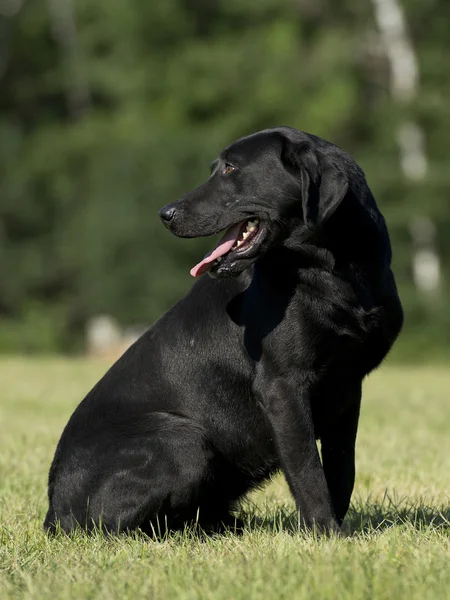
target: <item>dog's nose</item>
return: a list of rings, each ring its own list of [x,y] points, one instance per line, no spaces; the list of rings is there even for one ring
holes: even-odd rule
[[[164,222],[168,222],[172,220],[174,216],[176,211],[174,207],[173,207],[168,206],[164,207],[159,211],[159,215]]]

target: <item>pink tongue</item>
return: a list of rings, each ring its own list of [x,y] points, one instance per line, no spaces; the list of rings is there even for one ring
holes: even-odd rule
[[[216,259],[224,255],[231,250],[232,247],[238,238],[242,223],[239,223],[229,228],[223,237],[212,251],[204,257],[202,261],[193,267],[190,272],[193,277],[197,277],[209,270]]]

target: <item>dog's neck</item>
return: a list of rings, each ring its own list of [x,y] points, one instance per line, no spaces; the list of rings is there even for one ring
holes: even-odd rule
[[[284,277],[291,273],[296,273],[308,269],[316,269],[330,272],[334,270],[336,262],[333,253],[326,248],[318,246],[310,242],[291,247],[290,245],[284,245],[271,249],[256,263],[255,268],[267,274]]]

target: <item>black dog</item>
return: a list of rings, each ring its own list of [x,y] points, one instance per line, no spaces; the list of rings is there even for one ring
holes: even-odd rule
[[[222,242],[190,272],[196,276],[208,271],[213,277],[202,277],[185,297],[166,314],[125,353],[79,405],[63,432],[49,475],[49,508],[44,527],[54,532],[57,521],[66,533],[78,524],[89,530],[95,525],[109,531],[176,529],[194,521],[211,531],[232,522],[230,511],[241,496],[281,468],[286,476],[304,526],[324,531],[338,530],[348,508],[354,483],[354,455],[363,377],[381,363],[401,329],[403,316],[391,268],[391,248],[385,222],[365,181],[364,174],[347,153],[320,138],[282,126],[238,140],[220,154],[206,183],[160,211],[161,219],[174,234],[184,237],[208,236],[226,229]],[[321,440],[322,464],[315,441]]]

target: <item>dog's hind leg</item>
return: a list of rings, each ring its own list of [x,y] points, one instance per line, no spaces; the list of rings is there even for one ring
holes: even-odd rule
[[[122,435],[96,441],[96,452],[89,450],[90,459],[95,468],[88,469],[75,450],[72,468],[66,466],[64,472],[56,474],[52,493],[51,506],[44,525],[50,531],[55,530],[57,520],[63,531],[70,532],[78,525],[89,531],[96,528],[115,534],[140,528],[149,533],[161,533],[168,529],[178,529],[195,520],[204,495],[205,484],[210,478],[210,467],[212,452],[203,433],[195,423],[181,416],[163,413],[153,413],[141,422],[137,431],[133,429],[133,436]]]

